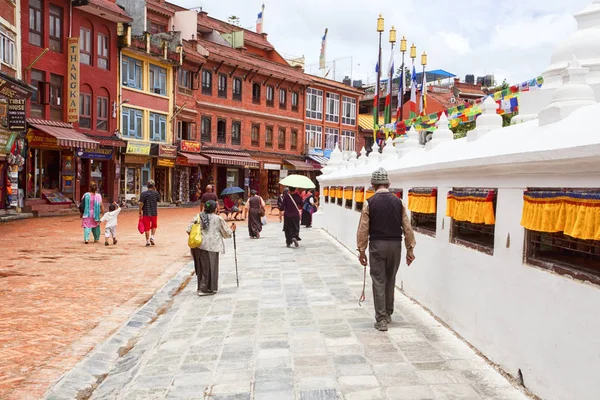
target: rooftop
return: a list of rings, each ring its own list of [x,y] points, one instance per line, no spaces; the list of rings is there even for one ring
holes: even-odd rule
[[[360,95],[364,94],[364,91],[360,89],[354,88],[343,83],[333,80],[312,75],[308,76],[315,84],[328,86],[347,91],[352,93],[356,95]]]

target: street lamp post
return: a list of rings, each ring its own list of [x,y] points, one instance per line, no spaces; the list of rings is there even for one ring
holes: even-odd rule
[[[399,86],[399,90],[403,90],[399,97],[400,101],[400,114],[399,119],[403,121],[403,111],[404,93],[404,89],[406,78],[404,74],[405,72],[405,55],[407,48],[407,42],[404,36],[403,36],[400,42],[400,50],[402,54],[401,73],[401,81]]]
[[[377,20],[377,31],[379,34],[378,60],[377,76],[376,83],[374,105],[375,108],[373,113],[374,117],[374,140],[376,140],[377,133],[376,129],[378,128],[379,122],[379,95],[381,72],[381,68],[382,48],[381,46],[382,34],[384,31],[384,19],[381,13]]]
[[[393,49],[395,45],[396,41],[396,31],[393,25],[389,33],[389,41],[391,45],[390,62],[390,66],[388,66],[388,82],[387,87],[386,98],[385,102],[386,106],[384,117],[384,124],[388,124],[391,123],[392,116],[391,109],[391,98],[393,90],[393,76],[394,72],[392,67],[393,53]],[[389,109],[387,106],[388,105],[387,100],[388,102],[387,96],[389,93],[390,99]]]

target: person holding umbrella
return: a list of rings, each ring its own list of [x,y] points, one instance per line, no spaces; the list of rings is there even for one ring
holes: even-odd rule
[[[283,229],[286,241],[286,245],[289,249],[293,243],[295,247],[298,247],[301,239],[299,236],[300,226],[300,211],[302,207],[302,200],[300,195],[294,187],[284,188],[283,195]]]

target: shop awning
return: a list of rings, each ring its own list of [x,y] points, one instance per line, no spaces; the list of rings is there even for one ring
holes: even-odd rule
[[[178,152],[178,155],[185,158],[189,164],[200,165],[209,165],[209,159],[206,157],[198,154],[194,154],[183,152]]]
[[[99,142],[86,136],[85,134],[78,132],[70,124],[62,122],[37,119],[27,119],[28,125],[36,129],[56,138],[59,146],[68,147],[92,148],[96,148],[99,146]]]
[[[203,155],[210,158],[211,163],[216,164],[257,168],[259,167],[259,162],[251,158],[249,154],[247,153],[228,151],[218,151],[208,151],[202,152]]]
[[[313,171],[315,170],[314,166],[304,161],[288,160],[284,160],[286,164],[287,163],[293,166],[295,170],[306,171]]]
[[[309,155],[308,158],[322,165],[323,166],[327,165],[328,161],[330,160],[325,157],[316,155]]]

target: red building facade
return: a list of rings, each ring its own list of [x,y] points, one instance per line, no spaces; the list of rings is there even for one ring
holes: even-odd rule
[[[24,67],[24,79],[39,90],[28,102],[27,116],[30,127],[28,134],[29,147],[28,178],[24,183],[28,197],[34,209],[38,200],[58,197],[58,201],[50,201],[58,204],[62,202],[57,193],[76,200],[87,190],[92,182],[97,184],[101,193],[109,199],[116,199],[118,192],[119,152],[124,143],[116,138],[114,134],[117,128],[115,110],[117,98],[119,56],[117,42],[117,23],[132,21],[122,9],[110,0],[92,0],[79,7],[74,7],[70,1],[23,0],[21,4],[22,15],[30,17],[21,19],[22,39],[22,63]],[[70,38],[79,38],[70,49]],[[73,72],[79,72],[73,76],[69,74]]]

